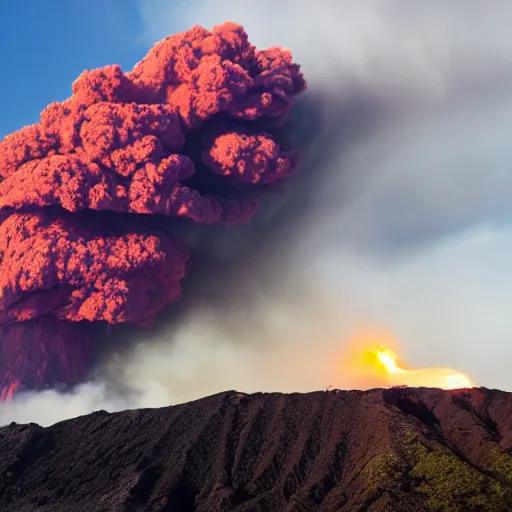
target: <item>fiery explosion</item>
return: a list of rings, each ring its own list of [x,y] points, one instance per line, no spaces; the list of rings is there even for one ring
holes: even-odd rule
[[[168,232],[175,221],[230,225],[248,221],[258,207],[255,191],[291,176],[298,164],[298,152],[283,150],[276,137],[292,107],[294,97],[306,88],[303,76],[288,51],[278,48],[257,51],[241,26],[227,22],[209,31],[199,26],[161,41],[127,74],[117,64],[82,73],[73,84],[71,98],[51,104],[41,112],[40,123],[23,128],[0,141],[0,259],[0,399],[9,399],[19,387],[33,388],[77,383],[87,375],[93,358],[91,340],[87,332],[88,323],[118,323],[150,324],[165,305],[179,299],[190,258],[185,244]],[[155,217],[168,217],[165,231]]]
[[[420,387],[433,387],[445,389],[456,389],[474,387],[468,376],[450,368],[439,368],[407,369],[401,368],[397,363],[397,356],[392,350],[377,345],[370,353],[369,359],[376,357],[376,362],[384,367],[386,374],[386,378],[391,386],[402,385]]]
[[[350,344],[347,352],[342,359],[341,368],[337,370],[345,378],[354,383],[355,387],[362,388],[397,386],[426,387],[432,387],[444,389],[456,389],[474,387],[472,380],[465,374],[451,368],[442,367],[410,368],[400,361],[395,350],[389,347],[396,347],[396,340],[388,334],[374,332],[362,334],[354,338]]]

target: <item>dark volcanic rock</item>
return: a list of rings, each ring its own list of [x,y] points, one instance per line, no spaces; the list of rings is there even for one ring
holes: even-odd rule
[[[332,391],[303,394],[244,394],[231,391],[185,404],[161,409],[128,411],[114,414],[99,412],[44,428],[34,425],[12,425],[0,428],[0,510],[4,512],[67,512],[166,511],[170,512],[215,511],[273,512],[398,511],[448,510],[511,511],[512,495],[512,394],[484,389],[445,391],[434,389],[393,388],[368,391]]]

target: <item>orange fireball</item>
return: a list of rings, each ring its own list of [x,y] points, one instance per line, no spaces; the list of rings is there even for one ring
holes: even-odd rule
[[[467,375],[450,368],[435,367],[419,369],[405,369],[398,366],[396,353],[386,347],[376,346],[373,350],[377,358],[378,363],[385,368],[388,381],[390,385],[402,385],[418,387],[433,387],[445,389],[456,389],[473,387],[471,380]]]
[[[418,387],[429,387],[445,389],[456,389],[474,387],[474,383],[466,374],[448,367],[408,368],[397,356],[396,348],[398,343],[390,334],[374,333],[366,334],[355,337],[349,345],[349,350],[342,359],[339,375],[348,383],[360,389],[368,389],[374,387],[405,386]]]

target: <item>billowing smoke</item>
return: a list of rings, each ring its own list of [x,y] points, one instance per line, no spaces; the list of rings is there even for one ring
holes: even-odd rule
[[[156,331],[128,329],[104,357],[92,380],[66,395],[52,391],[23,394],[0,408],[0,421],[52,421],[92,410],[162,405],[199,397],[222,389],[300,391],[328,386],[350,387],[355,384],[336,368],[345,344],[359,328],[389,329],[401,342],[400,354],[414,366],[451,366],[466,371],[477,384],[511,389],[507,360],[511,327],[509,315],[512,187],[510,134],[512,130],[512,38],[509,32],[512,9],[506,1],[403,2],[396,0],[241,2],[235,0],[176,2],[139,0],[147,44],[197,23],[210,28],[228,18],[242,23],[258,48],[280,45],[290,48],[308,81],[308,90],[299,96],[287,126],[275,127],[276,138],[283,147],[301,147],[303,163],[281,191],[261,195],[262,206],[249,223],[226,229],[212,225],[177,226],[172,232],[184,238],[194,266],[182,282],[182,299],[159,316]]]
[[[3,264],[0,285],[1,358],[0,397],[10,398],[16,390],[79,384],[86,376],[95,355],[87,323],[128,324],[142,325],[152,323],[158,313],[168,304],[180,299],[181,284],[191,260],[185,244],[170,233],[175,218],[193,223],[234,225],[248,221],[259,205],[251,190],[282,181],[295,170],[299,160],[297,151],[285,152],[270,134],[286,121],[295,95],[303,91],[306,83],[288,51],[277,48],[258,51],[250,44],[242,27],[228,22],[209,31],[199,26],[159,42],[127,75],[116,65],[85,72],[73,83],[73,95],[68,100],[51,104],[41,114],[41,123],[22,128],[0,142],[0,216],[0,252]]]

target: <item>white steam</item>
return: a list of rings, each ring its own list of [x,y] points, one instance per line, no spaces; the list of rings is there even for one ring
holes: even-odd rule
[[[289,46],[311,85],[308,93],[321,102],[329,158],[316,162],[308,206],[299,222],[291,227],[292,236],[275,237],[265,248],[270,251],[264,264],[255,264],[233,289],[231,298],[218,308],[214,294],[186,315],[178,325],[136,345],[131,353],[112,357],[93,382],[65,395],[52,391],[25,395],[0,406],[0,422],[35,421],[45,424],[94,410],[169,405],[227,389],[277,391],[305,391],[328,386],[351,387],[350,380],[336,371],[336,360],[355,330],[368,327],[385,328],[399,337],[400,355],[413,366],[448,366],[467,372],[477,384],[512,390],[508,361],[512,355],[512,316],[510,312],[512,229],[512,4],[504,1],[327,0],[191,1],[182,4],[161,0],[139,0],[147,44],[197,23],[210,27],[227,19],[242,23],[256,46]],[[357,101],[361,107],[354,112],[349,106]]]

